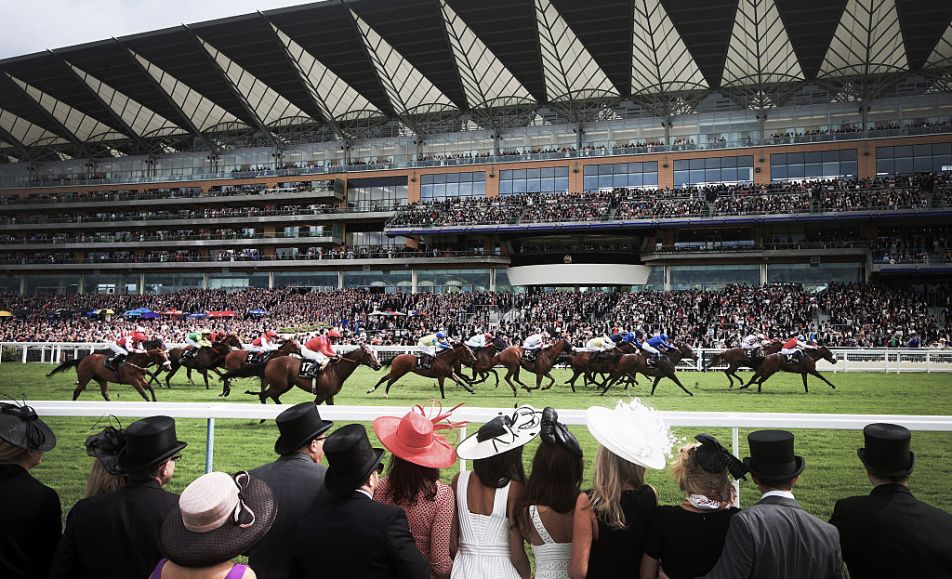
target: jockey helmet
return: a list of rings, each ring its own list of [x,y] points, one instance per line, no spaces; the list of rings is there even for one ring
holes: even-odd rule
[[[440,331],[436,333],[436,338],[441,339],[441,340],[446,338],[446,336],[444,332]]]
[[[492,334],[487,332],[487,333],[484,334],[484,338],[487,340],[491,340],[493,339],[493,335]]]
[[[342,334],[335,328],[331,328],[325,335],[329,338],[341,338]]]
[[[277,332],[273,330],[270,330],[266,332],[266,337],[271,338],[277,337],[278,336]]]
[[[759,333],[755,336],[760,340],[765,340],[766,338],[764,334],[760,333]]]
[[[140,331],[137,331],[133,333],[133,339],[139,341],[144,341],[148,338],[145,334]]]
[[[660,333],[659,336],[660,339],[666,342],[669,340],[668,336],[664,333]]]

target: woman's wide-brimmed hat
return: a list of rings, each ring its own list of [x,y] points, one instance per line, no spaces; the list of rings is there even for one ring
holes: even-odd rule
[[[675,442],[669,426],[657,411],[641,403],[637,397],[628,403],[619,401],[614,409],[602,407],[590,407],[586,412],[586,425],[593,436],[601,445],[614,454],[630,462],[652,469],[663,469]]]
[[[280,413],[275,419],[280,432],[280,436],[275,443],[274,449],[277,454],[284,455],[300,448],[333,426],[333,422],[323,420],[316,405],[312,402],[304,402],[295,405]]]
[[[336,495],[344,495],[352,492],[361,486],[375,469],[382,468],[382,457],[385,451],[371,446],[365,427],[360,424],[348,424],[337,430],[329,436],[324,444],[324,449],[329,465],[325,474],[324,484],[328,491]]]
[[[461,459],[474,460],[488,458],[523,446],[538,436],[541,431],[541,414],[531,406],[525,405],[516,409],[512,415],[499,415],[483,425],[477,432],[463,440],[457,447],[457,454]]]
[[[166,416],[154,416],[139,420],[131,424],[126,430],[126,446],[120,453],[118,459],[119,468],[126,472],[132,472],[141,471],[159,464],[173,456],[185,448],[188,443],[177,440],[174,418]]]
[[[888,477],[908,477],[915,468],[916,461],[915,454],[910,451],[911,433],[908,429],[900,425],[885,423],[875,423],[864,426],[864,437],[865,447],[857,450],[857,454],[862,462],[873,474]]]
[[[795,455],[794,448],[794,434],[788,431],[780,430],[761,430],[752,432],[748,436],[748,440],[751,457],[744,457],[744,464],[752,475],[765,482],[784,481],[789,480],[801,474],[805,466],[803,457]]]
[[[16,447],[31,450],[46,452],[53,449],[56,444],[56,437],[52,431],[37,415],[31,406],[19,405],[4,402],[0,404],[0,439]]]
[[[269,486],[261,479],[242,471],[233,476],[222,472],[213,472],[201,476],[186,487],[179,499],[178,505],[166,518],[162,525],[160,535],[162,550],[167,558],[180,566],[193,568],[210,566],[227,561],[248,551],[272,528],[278,508]]]
[[[403,417],[386,416],[378,417],[373,424],[374,431],[385,448],[401,459],[428,468],[444,468],[454,465],[458,458],[453,444],[436,431],[445,431],[465,426],[467,422],[450,422],[449,417],[462,403],[446,411],[438,401],[432,399],[426,406],[416,405]]]
[[[116,476],[127,474],[119,466],[119,456],[126,445],[126,434],[122,429],[108,426],[101,431],[88,437],[85,442],[86,451],[88,455],[95,458],[101,462],[109,474]]]

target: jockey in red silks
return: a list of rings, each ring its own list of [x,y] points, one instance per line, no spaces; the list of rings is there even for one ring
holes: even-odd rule
[[[301,348],[301,355],[305,358],[319,363],[322,370],[326,367],[330,359],[339,357],[332,348],[333,340],[343,337],[337,329],[332,328],[324,335],[317,335],[308,340]]]
[[[263,353],[277,350],[279,347],[276,341],[278,334],[273,330],[268,330],[267,332],[263,332],[248,345],[246,344],[244,349],[257,353]]]
[[[139,331],[133,331],[121,336],[113,343],[109,345],[110,349],[116,354],[108,362],[109,366],[115,368],[131,353],[142,353],[146,351],[142,344],[147,340],[146,335]]]

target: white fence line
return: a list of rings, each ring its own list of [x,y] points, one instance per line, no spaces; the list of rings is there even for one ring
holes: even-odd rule
[[[873,349],[840,349],[832,350],[838,360],[835,365],[822,360],[817,363],[817,370],[831,372],[884,372],[888,373],[921,372],[927,373],[942,372],[952,372],[952,350],[871,348]],[[66,359],[88,354],[95,350],[109,347],[106,343],[41,342],[0,342],[0,363],[11,358],[22,362],[57,363]],[[679,370],[700,371],[715,353],[723,352],[723,349],[697,349],[697,360],[684,360],[678,365]],[[372,346],[376,351],[384,356],[417,351],[415,346]],[[726,366],[711,366],[711,370],[722,370]],[[352,347],[344,346],[336,349],[346,351]],[[168,344],[169,347],[176,347],[184,344]]]

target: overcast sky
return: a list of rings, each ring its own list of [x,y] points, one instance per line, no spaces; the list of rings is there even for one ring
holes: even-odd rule
[[[256,11],[307,3],[301,0],[0,0],[0,13],[3,21],[0,33],[0,59],[33,53],[51,48],[57,48],[175,26],[184,23],[193,23],[213,19],[251,13]]]

